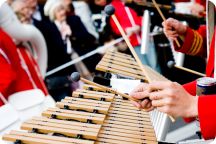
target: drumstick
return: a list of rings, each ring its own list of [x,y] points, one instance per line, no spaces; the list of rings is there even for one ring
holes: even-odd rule
[[[164,22],[165,20],[166,22],[166,19],[158,5],[155,0],[152,0],[153,3],[160,15]],[[181,46],[178,40],[176,39],[175,41],[178,47],[182,47]]]
[[[84,82],[85,83],[95,86],[107,91],[112,93],[117,94],[123,97],[133,101],[140,101],[136,99],[135,99],[128,95],[123,93],[119,92],[118,91],[111,88],[109,88],[107,87],[96,83],[88,80],[84,78],[82,78],[78,72],[74,72],[70,75],[72,76],[70,77],[72,81],[77,82],[80,80]]]
[[[144,68],[143,69],[143,65],[141,61],[137,55],[133,47],[125,33],[123,29],[118,20],[114,14],[115,10],[113,6],[112,5],[108,5],[105,7],[105,11],[107,15],[111,16],[116,25],[125,41],[130,50],[138,65],[146,77],[149,82],[151,82],[151,79]],[[174,118],[171,116],[169,116],[172,122],[175,122],[175,118]]]
[[[178,66],[176,66],[174,61],[168,61],[167,65],[169,68],[173,68],[174,67],[179,69],[182,70],[186,71],[190,73],[195,74],[202,77],[205,77],[206,75],[202,73],[189,69],[184,67]]]

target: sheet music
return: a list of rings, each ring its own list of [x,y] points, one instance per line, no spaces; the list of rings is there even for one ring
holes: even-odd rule
[[[141,83],[140,80],[136,80],[120,79],[116,79],[112,78],[111,80],[111,84],[112,88],[113,88],[123,93],[129,93],[137,86]]]

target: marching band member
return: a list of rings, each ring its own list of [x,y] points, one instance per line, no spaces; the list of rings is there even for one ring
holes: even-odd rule
[[[55,102],[54,101],[49,94],[45,86],[37,64],[30,54],[26,48],[21,47],[17,48],[10,37],[2,30],[0,30],[0,70],[1,68],[0,75],[0,92],[1,96],[0,103],[0,114],[1,118],[0,123],[1,123],[0,130],[0,136],[4,133],[12,128],[19,126],[20,122],[29,118],[33,116],[41,113],[41,111],[50,106],[54,106]],[[17,112],[18,118],[19,119],[15,119],[13,111]],[[5,119],[13,119],[14,117],[14,121],[10,120],[5,121]],[[15,110],[11,110],[10,104]],[[4,99],[7,101],[5,103]],[[4,114],[7,113],[7,115]]]
[[[175,7],[175,12],[187,14],[191,14],[196,16],[201,17],[204,15],[205,15],[206,0],[194,0],[196,1],[190,0],[192,1],[188,0],[174,0],[175,4],[174,3]]]
[[[123,29],[129,37],[129,39],[136,52],[142,63],[148,65],[154,69],[158,71],[160,71],[159,64],[158,66],[155,48],[153,42],[151,45],[149,44],[150,49],[149,47],[147,54],[141,54],[141,43],[142,39],[141,37],[142,17],[137,15],[137,14],[133,9],[126,6],[125,5],[122,1],[118,0],[112,0],[111,4],[115,9],[115,15],[117,18]],[[110,19],[110,24],[113,31],[116,35],[120,36],[120,32],[117,27],[113,19]]]
[[[31,47],[32,47],[34,53],[34,57],[37,61],[38,64],[42,75],[44,78],[47,67],[47,49],[45,41],[43,36],[39,30],[33,26],[28,24],[23,24],[20,22],[15,14],[8,4],[3,1],[0,2],[3,2],[0,9],[0,27],[11,37],[17,42],[15,43],[23,42],[27,42],[31,43]]]
[[[155,108],[162,112],[164,112],[175,117],[184,117],[186,121],[191,121],[198,117],[200,122],[200,126],[202,135],[205,139],[213,139],[216,135],[216,111],[214,107],[216,103],[216,99],[215,94],[211,95],[196,96],[196,81],[191,82],[182,86],[175,82],[159,82],[153,82],[149,84],[143,84],[136,88],[131,94],[134,98],[141,99],[149,96],[150,100],[146,99],[138,103],[134,102],[134,105],[140,108],[144,108],[149,111]],[[183,41],[182,47],[175,50],[192,55],[204,56],[208,56],[208,63],[206,69],[206,75],[209,77],[213,77],[214,70],[215,40],[215,16],[213,19],[209,19],[207,26],[201,26],[197,32],[183,25],[178,21],[171,18],[163,22],[164,30],[167,37],[173,40],[180,36]],[[209,15],[207,16],[211,17],[214,12],[215,14],[215,1],[209,0],[208,5]],[[206,35],[206,29],[208,30]],[[207,37],[207,42],[205,41]],[[160,91],[153,91],[158,90]]]
[[[8,18],[8,15],[4,15],[2,9],[6,10],[4,6],[5,6],[4,1],[0,1],[0,14],[5,16],[0,18],[0,53],[0,88],[0,136],[4,133],[12,128],[17,128],[21,121],[25,120],[34,115],[37,115],[41,113],[41,111],[50,106],[54,106],[55,102],[48,93],[43,81],[39,68],[35,60],[32,56],[27,49],[21,46],[17,47],[16,46],[10,36],[2,30],[4,29],[8,30],[7,27],[13,28],[14,25],[18,27],[15,28],[20,28],[19,23],[15,23],[17,19],[13,19],[12,17]],[[11,18],[14,21],[6,21]],[[31,38],[34,34],[28,34]],[[7,11],[10,16],[11,11]],[[24,35],[26,31],[24,29],[23,34]],[[22,35],[21,36],[16,37],[20,39]],[[0,143],[3,143],[1,139],[0,139]]]

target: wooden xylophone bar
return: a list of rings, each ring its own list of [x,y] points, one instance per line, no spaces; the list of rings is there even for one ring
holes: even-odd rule
[[[26,131],[12,131],[8,134],[3,135],[4,140],[15,142],[17,144],[23,143],[28,144],[65,144],[74,143],[78,144],[109,143],[117,144],[122,143],[130,144],[143,143],[157,143],[154,131],[148,113],[143,111],[139,110],[130,104],[129,100],[123,100],[120,96],[109,93],[98,91],[93,91],[94,88],[90,90],[91,85],[86,85],[85,88],[87,89],[78,89],[77,91],[73,92],[72,97],[67,97],[60,102],[56,102],[56,107],[52,108],[48,108],[46,111],[42,112],[42,116],[34,117],[26,121],[21,125],[21,129]]]
[[[143,75],[141,70],[138,65],[133,58],[129,55],[120,53],[121,52],[108,51],[101,60],[96,67],[96,69],[100,71],[113,73],[118,75],[120,74],[130,78],[136,79],[140,79],[145,81],[146,83],[147,81],[144,74]],[[151,79],[151,81],[158,80],[163,81],[167,81],[168,79],[161,75],[157,72],[150,68],[149,66],[143,65],[143,67],[148,75]]]
[[[155,81],[169,81],[165,77],[160,74],[149,67],[145,65],[143,65],[143,69],[145,70],[145,75],[142,75],[142,79],[140,76],[141,69],[132,57],[131,55],[123,54],[119,52],[113,51],[108,51],[101,60],[96,67],[97,70],[101,71],[115,74],[118,76],[123,76],[123,78],[134,79],[138,79],[144,82],[148,82],[146,79],[147,76],[149,80],[150,78],[150,82]],[[156,135],[158,140],[165,140],[165,136],[167,132],[167,128],[170,123],[168,116],[156,110],[152,111],[154,112],[150,112],[151,119],[155,130]],[[102,91],[101,90],[95,87],[90,87],[87,89],[92,90],[90,89]],[[174,120],[171,116],[170,118],[173,122]],[[86,87],[88,86],[83,86]]]
[[[148,113],[138,110],[129,103],[129,101],[125,100],[118,96],[116,96],[111,106],[108,114],[106,118],[102,127],[103,128],[101,129],[105,131],[100,131],[99,136],[98,135],[100,141],[110,143],[118,143],[124,141],[124,143],[156,143],[156,140],[153,128],[152,127],[150,120],[148,116]],[[134,116],[128,116],[129,113],[133,115]],[[119,137],[122,133],[123,137]],[[107,133],[106,131],[107,129],[108,131]],[[108,133],[110,131],[112,132]],[[98,143],[100,142],[95,142]]]
[[[101,61],[100,61],[96,67],[96,70],[112,73],[129,77],[135,79],[139,79],[143,81],[147,81],[145,76],[143,74],[141,70],[133,58],[129,55],[122,55],[121,53],[117,52],[112,52],[108,51],[104,56]]]

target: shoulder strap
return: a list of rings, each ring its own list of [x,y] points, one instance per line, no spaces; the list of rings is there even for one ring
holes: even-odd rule
[[[9,103],[8,102],[5,98],[1,92],[0,93],[0,101],[1,99],[3,103],[5,104]]]
[[[11,64],[11,63],[5,52],[0,48],[0,55],[1,55],[6,59],[9,64]]]

